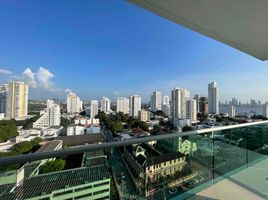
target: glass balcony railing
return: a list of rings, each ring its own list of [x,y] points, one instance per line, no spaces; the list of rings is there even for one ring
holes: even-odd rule
[[[242,199],[244,195],[249,199],[268,199],[268,121],[258,122],[186,132],[144,137],[115,142],[111,137],[109,142],[98,144],[93,144],[77,147],[70,147],[54,151],[46,151],[8,157],[1,157],[0,162],[0,199],[134,199],[238,199]],[[104,131],[107,139],[108,131]],[[232,198],[232,194],[239,195]]]

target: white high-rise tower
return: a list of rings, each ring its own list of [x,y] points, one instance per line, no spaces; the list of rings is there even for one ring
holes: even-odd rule
[[[187,89],[179,88],[174,88],[171,93],[171,114],[174,124],[178,119],[185,118],[186,118],[186,100],[189,99],[190,95],[190,93]]]
[[[154,91],[152,95],[151,96],[151,110],[155,112],[159,110],[162,110],[162,101],[161,92],[157,91]]]
[[[187,100],[186,104],[187,116],[186,116],[189,120],[190,118],[191,123],[195,123],[197,120],[197,108],[196,110],[197,105],[196,100]]]
[[[115,111],[120,112],[121,112],[125,114],[129,114],[129,108],[130,110],[129,105],[129,99],[125,97],[118,97],[117,100],[117,105],[116,109],[118,109]]]
[[[100,111],[105,112],[103,113],[109,114],[111,111],[111,106],[110,99],[109,99],[106,97],[102,97],[101,101],[100,102]]]
[[[69,92],[67,95],[67,113],[78,113],[82,111],[82,102],[78,96],[74,93],[73,92]]]
[[[96,100],[91,100],[90,109],[90,117],[93,118],[98,114],[98,101]]]
[[[60,106],[57,104],[52,100],[47,100],[47,108],[46,108],[44,113],[43,114],[37,121],[33,123],[33,128],[44,128],[54,126],[59,126],[61,122],[61,119]]]
[[[215,82],[211,82],[213,83],[208,84],[208,110],[210,114],[219,114],[220,111],[219,108],[220,99],[219,94],[219,88],[217,87],[217,83]]]

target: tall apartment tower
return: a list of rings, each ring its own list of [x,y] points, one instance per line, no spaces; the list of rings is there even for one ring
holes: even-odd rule
[[[187,116],[186,116],[189,120],[190,118],[191,123],[195,123],[197,120],[197,108],[196,110],[197,105],[196,100],[187,100],[186,103]]]
[[[61,122],[61,119],[60,106],[57,104],[52,100],[47,100],[47,108],[46,108],[44,113],[43,114],[37,121],[33,123],[33,128],[44,128],[54,126],[59,126]]]
[[[196,100],[196,111],[199,112],[200,112],[200,96],[197,94],[194,95],[194,100]]]
[[[130,96],[129,98],[130,112],[130,116],[133,116],[131,117],[137,118],[138,116],[138,112],[141,111],[141,96],[135,95],[134,96]]]
[[[229,105],[228,110],[228,116],[231,117],[235,117],[236,113],[236,110],[234,105]]]
[[[106,97],[102,97],[101,101],[100,102],[100,111],[105,112],[103,113],[109,114],[111,111],[111,103],[110,99]]]
[[[199,100],[199,106],[200,112],[204,113],[208,113],[208,101],[207,97],[200,97]]]
[[[82,111],[82,106],[83,102],[80,99],[75,93],[71,92],[70,91],[67,95],[67,113],[78,113]]]
[[[174,123],[179,119],[186,118],[186,100],[189,99],[190,95],[190,93],[187,89],[179,88],[174,88],[171,93],[171,115]]]
[[[263,111],[263,115],[264,117],[268,118],[268,104],[264,104]]]
[[[116,110],[117,112],[121,112],[125,114],[129,114],[129,108],[130,110],[129,105],[129,99],[125,97],[118,97],[117,100],[117,105]]]
[[[98,102],[97,100],[91,100],[90,107],[90,117],[93,118],[98,114],[98,105],[99,107]]]
[[[163,105],[169,105],[170,104],[169,101],[169,96],[165,95],[163,98]]]
[[[167,116],[170,116],[170,107],[169,100],[169,96],[164,96],[163,99],[162,109],[163,113]]]
[[[162,99],[161,92],[157,91],[154,91],[152,95],[151,96],[151,109],[154,113],[155,112],[159,110],[162,110]]]
[[[7,84],[6,99],[5,108],[6,117],[9,118],[22,118],[27,116],[28,112],[28,85],[27,85],[23,82],[12,82]]]
[[[6,111],[6,101],[7,89],[7,85],[0,85],[0,113],[5,115]]]
[[[213,83],[208,84],[208,110],[210,114],[219,114],[220,111],[219,108],[220,99],[219,94],[219,88],[217,87],[217,83],[215,82],[211,82]]]

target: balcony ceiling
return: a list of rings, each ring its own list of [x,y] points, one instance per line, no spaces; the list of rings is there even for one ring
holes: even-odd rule
[[[184,26],[194,31],[198,32],[222,42],[237,49],[253,56],[259,59],[264,60],[268,59],[268,0],[127,0],[158,15],[166,18],[174,22]]]

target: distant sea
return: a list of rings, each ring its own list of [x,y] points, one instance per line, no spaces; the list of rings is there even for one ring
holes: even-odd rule
[[[262,115],[263,113],[263,107],[259,106],[254,107],[248,106],[236,106],[236,115],[250,115],[248,116],[257,115]],[[220,108],[220,113],[228,113],[228,106],[226,105],[221,105]]]

